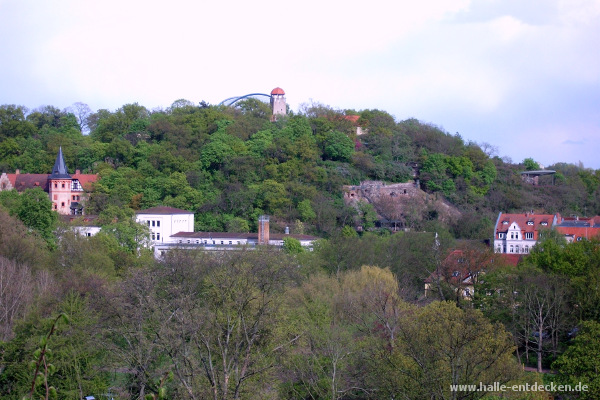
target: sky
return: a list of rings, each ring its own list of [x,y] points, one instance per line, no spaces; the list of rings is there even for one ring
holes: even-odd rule
[[[529,156],[544,166],[565,162],[600,170],[600,0],[374,0],[368,1],[306,0],[299,2],[268,0],[243,1],[187,0],[156,1],[152,0],[0,0],[0,104],[18,104],[32,110],[48,104],[63,109],[77,102],[87,103],[92,110],[107,109],[114,111],[126,104],[138,103],[151,110],[169,107],[177,99],[216,104],[227,98],[252,93],[268,93],[277,86],[284,89],[289,107],[297,113],[303,104],[320,103],[336,109],[379,109],[392,114],[398,122],[411,117],[437,126],[451,134],[459,133],[465,141],[486,143],[499,149],[497,154],[518,163]]]

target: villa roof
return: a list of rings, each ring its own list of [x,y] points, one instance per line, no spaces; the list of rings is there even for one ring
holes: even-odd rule
[[[41,187],[44,191],[48,192],[48,174],[22,174],[6,174],[14,189],[15,189],[19,192],[29,189],[37,187]]]
[[[96,174],[81,174],[78,169],[75,174],[72,175],[72,179],[74,179],[78,180],[83,188],[87,191],[91,190],[92,188],[92,184],[96,182],[98,179],[98,175]]]
[[[535,214],[531,213],[515,214],[504,214],[500,213],[497,224],[495,228],[496,232],[506,232],[512,223],[517,223],[522,232],[532,232],[537,231],[541,228],[550,228],[554,221],[554,214]]]

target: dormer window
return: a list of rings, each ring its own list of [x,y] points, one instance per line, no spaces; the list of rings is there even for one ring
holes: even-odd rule
[[[508,220],[504,220],[502,223],[505,225],[508,225],[509,223],[509,221]]]
[[[504,239],[505,237],[505,233],[498,233],[498,238],[500,239]]]
[[[542,222],[541,223],[542,226],[546,226],[549,224],[545,221],[544,221]]]
[[[534,222],[533,221],[529,221],[528,220],[527,225],[533,226],[534,224]]]

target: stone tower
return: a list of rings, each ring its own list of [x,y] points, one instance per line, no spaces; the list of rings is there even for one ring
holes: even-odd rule
[[[287,115],[287,110],[285,98],[285,93],[282,88],[276,87],[278,88],[273,89],[271,93],[271,98],[270,102],[272,111],[272,115],[271,120],[276,121],[278,115]]]

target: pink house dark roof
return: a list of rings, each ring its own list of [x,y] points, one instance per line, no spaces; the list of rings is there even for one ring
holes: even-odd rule
[[[44,191],[48,192],[48,174],[22,174],[6,174],[9,180],[15,189],[19,192],[21,192],[27,189],[38,187],[41,187]]]

